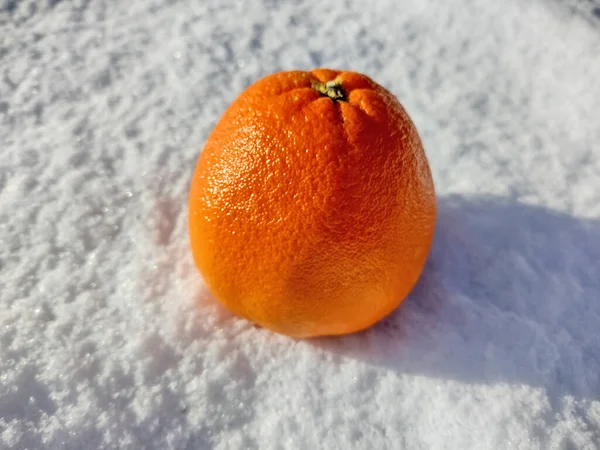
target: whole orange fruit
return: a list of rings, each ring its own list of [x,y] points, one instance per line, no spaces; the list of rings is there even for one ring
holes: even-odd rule
[[[234,313],[275,332],[298,338],[351,333],[369,327],[394,310],[412,289],[421,273],[431,245],[436,217],[436,200],[430,168],[419,135],[407,112],[390,92],[365,75],[355,72],[318,69],[311,71],[289,71],[272,74],[256,82],[240,94],[226,110],[210,135],[200,155],[190,188],[189,205],[189,227],[191,247],[195,263],[212,294]]]

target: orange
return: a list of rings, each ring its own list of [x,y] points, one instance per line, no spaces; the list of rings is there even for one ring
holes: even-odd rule
[[[318,69],[311,71],[288,71],[271,74],[257,81],[241,93],[226,110],[209,136],[199,159],[191,182],[189,198],[189,228],[191,248],[195,264],[213,295],[234,313],[274,332],[298,338],[352,333],[369,327],[393,311],[407,296],[420,276],[431,246],[436,218],[436,199],[429,164],[415,125],[395,96],[368,77],[357,72]]]

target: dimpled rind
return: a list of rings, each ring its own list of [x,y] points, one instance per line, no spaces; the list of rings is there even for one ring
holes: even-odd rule
[[[415,126],[401,104],[392,94],[365,75],[353,72],[318,69],[310,72],[292,71],[272,74],[251,85],[230,105],[210,135],[201,154],[191,183],[189,203],[189,229],[192,252],[196,265],[214,296],[233,312],[275,332],[299,338],[350,333],[369,327],[390,313],[404,300],[420,276],[432,242],[436,215],[435,191],[427,159]],[[315,83],[335,82],[344,92],[345,98],[332,98],[314,88]]]

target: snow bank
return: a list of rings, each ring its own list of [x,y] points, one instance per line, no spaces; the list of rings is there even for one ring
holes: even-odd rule
[[[593,2],[457,0],[435,2],[357,1],[145,1],[43,2],[10,0],[0,3],[0,439],[0,449],[116,448],[237,449],[253,448],[594,449],[600,445],[600,126],[597,116],[600,103],[600,5]],[[436,239],[427,267],[415,291],[398,310],[371,330],[348,337],[298,341],[275,335],[232,316],[210,297],[193,267],[187,244],[186,207],[188,182],[205,139],[226,106],[248,83],[275,70],[319,67],[347,68],[367,73],[395,93],[415,119],[430,158],[440,202]]]

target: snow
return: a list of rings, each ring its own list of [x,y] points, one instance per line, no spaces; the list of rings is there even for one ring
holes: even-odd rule
[[[300,1],[64,1],[4,0],[0,8],[0,449],[249,449],[400,449],[596,449],[600,447],[600,85],[600,1],[532,1],[452,0],[429,2],[304,0]],[[368,74],[396,94],[416,122],[429,155],[439,200],[439,217],[433,249],[419,285],[398,310],[368,331],[340,338],[294,340],[268,332],[231,315],[209,295],[192,263],[187,237],[187,188],[203,142],[225,108],[246,85],[274,71],[317,67],[347,68]]]

